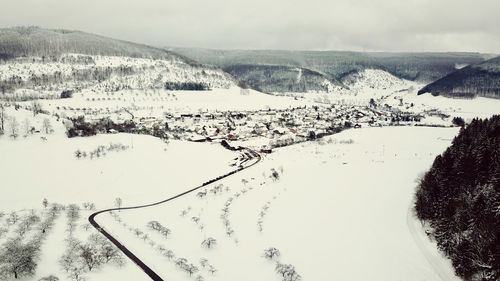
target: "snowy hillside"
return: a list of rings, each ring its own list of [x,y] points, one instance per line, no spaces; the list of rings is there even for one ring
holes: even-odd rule
[[[408,89],[418,84],[415,82],[399,78],[385,71],[378,69],[366,69],[361,71],[351,74],[343,78],[342,82],[349,88],[350,93],[355,95],[359,94],[363,94],[367,95],[371,94],[390,93]]]
[[[227,88],[234,85],[232,78],[227,74],[217,69],[207,67],[190,65],[180,60],[150,59],[112,56],[96,56],[77,54],[66,54],[54,59],[47,59],[35,57],[10,60],[0,63],[0,86],[4,98],[16,101],[27,100],[37,98],[60,98],[63,91],[69,91],[76,93],[86,90],[97,92],[115,92],[122,89],[138,90],[153,89],[164,89],[167,83],[171,85],[200,85],[207,89],[218,88]]]

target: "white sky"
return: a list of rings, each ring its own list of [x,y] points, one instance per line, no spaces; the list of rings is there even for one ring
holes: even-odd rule
[[[335,50],[398,51],[471,51],[500,53],[500,0],[288,0],[0,0],[0,26],[36,25],[49,28],[75,29],[131,41],[159,46],[194,47],[236,49],[290,49]]]

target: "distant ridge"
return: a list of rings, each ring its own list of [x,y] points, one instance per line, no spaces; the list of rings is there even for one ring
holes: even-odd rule
[[[301,67],[327,74],[333,80],[340,80],[349,73],[366,69],[379,69],[389,72],[397,77],[409,80],[430,83],[456,70],[457,65],[468,65],[483,62],[485,54],[456,52],[442,53],[364,52],[340,51],[304,51],[282,50],[220,50],[185,48],[172,48],[173,51],[200,62],[215,65],[223,68],[236,65],[275,65]]]
[[[454,72],[434,82],[429,84],[420,90],[418,94],[430,93],[434,95],[440,95],[448,97],[465,98],[473,98],[477,96],[496,98],[500,98],[500,56],[480,63],[468,66]]]
[[[341,82],[345,77],[368,69],[379,69],[387,72],[398,78],[423,83],[429,83],[439,79],[457,70],[458,66],[468,65],[483,62],[487,55],[476,53],[403,53],[373,52],[325,51],[258,50],[223,50],[180,48],[174,48],[170,50],[202,63],[220,67],[232,75],[242,83],[252,86],[256,89],[269,90],[280,92],[285,91],[301,91],[305,88],[315,90],[322,87],[319,78],[327,79],[330,84],[339,87],[349,87]],[[295,69],[306,69],[310,75],[301,80],[296,81],[291,78]],[[272,79],[256,80],[255,77],[272,77]],[[279,83],[278,88],[275,82]]]
[[[0,59],[10,59],[18,57],[35,56],[58,56],[64,53],[77,53],[91,55],[122,56],[144,58],[148,58],[177,59],[192,63],[192,61],[166,50],[145,45],[121,40],[113,39],[102,36],[75,30],[53,29],[46,29],[33,26],[24,27],[0,28]]]

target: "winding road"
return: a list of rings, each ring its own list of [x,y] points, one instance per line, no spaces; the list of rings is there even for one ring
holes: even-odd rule
[[[261,155],[253,150],[241,147],[240,151],[246,151],[253,157],[245,159],[247,161],[242,162],[238,169],[232,171],[216,178],[206,182],[201,185],[176,195],[158,202],[144,205],[107,209],[96,212],[90,215],[88,219],[91,225],[95,228],[111,242],[125,255],[147,274],[153,281],[162,281],[164,280],[139,258],[124,245],[120,242],[95,221],[97,215],[113,211],[118,211],[140,209],[155,206],[166,203],[193,192],[199,189],[218,181],[237,173],[249,168],[259,163],[262,159]],[[256,160],[254,161],[248,161],[250,160]],[[243,164],[247,164],[244,167]]]

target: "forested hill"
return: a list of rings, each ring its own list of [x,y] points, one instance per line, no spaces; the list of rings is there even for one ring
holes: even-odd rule
[[[417,189],[415,209],[418,217],[429,224],[432,229],[431,235],[437,242],[439,248],[451,259],[457,274],[466,280],[500,280],[500,115],[496,115],[490,119],[482,120],[475,119],[454,139],[452,145],[441,155],[436,158],[431,168],[422,179]]]
[[[186,60],[178,55],[166,50],[149,46],[105,37],[80,31],[43,29],[38,27],[13,27],[13,28],[0,28],[0,59],[8,59],[23,56],[27,57],[58,56],[65,53],[74,53],[90,55],[123,56],[127,57],[156,58]]]
[[[226,67],[222,70],[237,78],[241,86],[247,86],[253,89],[263,92],[298,92],[319,91],[328,92],[337,86],[330,82],[324,74],[304,68],[275,65],[235,65]]]
[[[173,48],[174,51],[199,62],[218,66],[222,68],[233,68],[239,65],[258,65],[262,67],[269,65],[277,66],[300,67],[323,73],[333,82],[339,81],[345,76],[357,71],[361,71],[365,69],[380,69],[386,71],[399,78],[426,83],[430,83],[455,71],[459,67],[484,61],[485,55],[477,53],[394,53],[372,52],[324,51],[297,51],[275,50],[217,50],[205,49]],[[266,71],[274,71],[278,70],[270,68]]]
[[[428,85],[419,91],[419,94],[430,93],[434,95],[441,95],[449,97],[459,97],[472,98],[477,96],[481,96],[495,98],[500,98],[500,56],[478,64],[469,66],[454,72]]]

